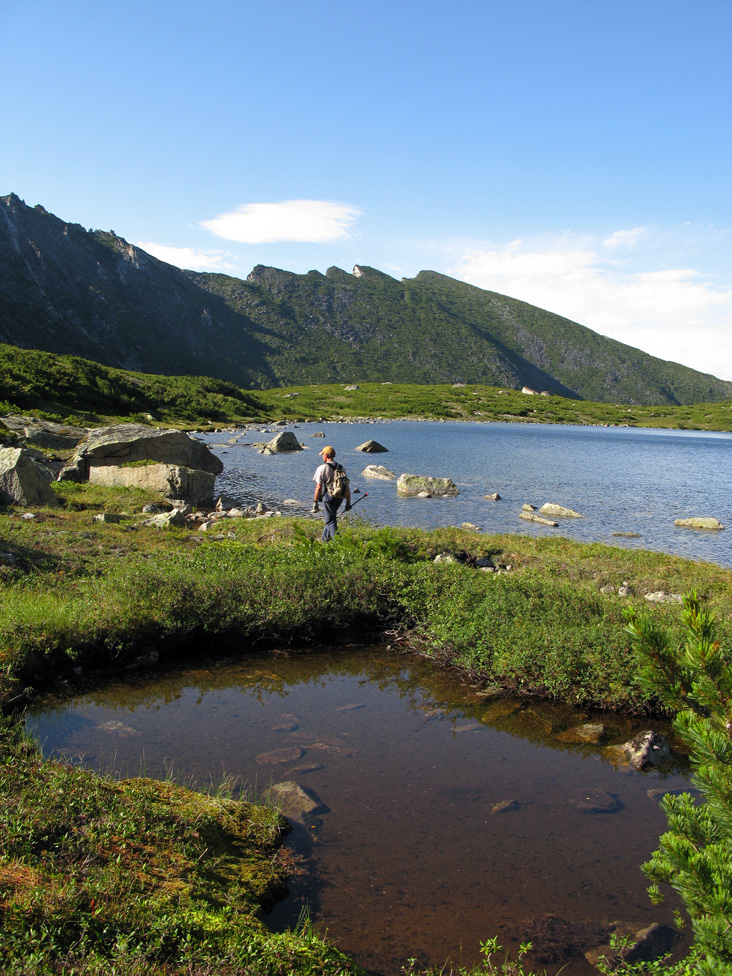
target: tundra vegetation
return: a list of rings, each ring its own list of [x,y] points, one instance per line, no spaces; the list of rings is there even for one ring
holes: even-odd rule
[[[456,420],[609,425],[719,431],[732,430],[732,401],[673,406],[649,406],[594,402],[562,397],[525,394],[516,390],[480,385],[463,386],[390,383],[354,383],[355,389],[333,384],[249,391],[223,380],[203,377],[154,375],[117,369],[70,355],[59,355],[0,344],[0,414],[18,413],[84,426],[129,421],[199,429],[276,421],[345,420],[359,418]]]
[[[260,912],[282,889],[290,865],[278,845],[284,825],[277,815],[256,805],[143,779],[120,782],[42,756],[23,734],[11,711],[51,681],[74,682],[76,670],[106,672],[134,664],[142,649],[154,644],[164,664],[207,635],[306,647],[340,634],[391,633],[391,642],[471,674],[471,679],[516,692],[635,712],[677,711],[708,803],[696,809],[685,800],[666,802],[671,826],[649,868],[652,879],[679,887],[696,936],[694,968],[670,967],[670,972],[730,972],[730,947],[729,811],[729,649],[732,645],[732,570],[662,554],[524,536],[487,536],[463,529],[377,528],[355,521],[325,548],[318,543],[319,521],[303,519],[230,520],[218,536],[172,528],[164,531],[141,525],[140,507],[149,499],[141,491],[64,483],[53,486],[62,504],[24,519],[20,510],[0,510],[0,688],[7,715],[1,739],[0,872],[2,970],[12,973],[294,974],[359,972],[305,920],[293,933],[269,934]],[[479,972],[523,972],[524,958],[508,961],[489,938]],[[643,593],[660,591],[697,594],[680,621],[678,606],[662,604],[646,609]],[[482,556],[512,567],[510,573],[483,573],[473,563]],[[599,590],[628,581],[634,594],[625,599]],[[445,551],[459,554],[464,562],[434,564],[434,556]],[[124,515],[119,523],[92,521],[102,511]]]

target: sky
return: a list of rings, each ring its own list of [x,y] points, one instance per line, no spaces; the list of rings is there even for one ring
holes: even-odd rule
[[[297,272],[368,265],[401,279],[429,269],[540,306],[649,353],[732,381],[732,0],[363,0],[360,4],[323,0],[0,0],[0,196],[12,192],[68,221],[114,232],[172,265],[245,277],[257,263]]]

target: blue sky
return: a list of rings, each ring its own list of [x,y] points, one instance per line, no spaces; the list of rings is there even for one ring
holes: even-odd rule
[[[348,3],[331,0],[207,0],[0,0],[0,195],[11,191],[67,220],[115,232],[173,264],[245,277],[256,263],[299,272],[366,264],[401,278],[429,268],[549,309],[632,346],[732,380],[732,4],[727,0],[426,0]]]

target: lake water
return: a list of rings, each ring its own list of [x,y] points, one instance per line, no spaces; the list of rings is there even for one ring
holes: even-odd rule
[[[269,440],[282,427],[200,435],[223,461],[226,469],[217,480],[217,491],[248,505],[259,501],[286,514],[307,514],[312,504],[312,476],[323,444],[333,444],[355,487],[369,493],[353,513],[377,524],[409,525],[427,528],[472,522],[488,533],[560,534],[574,539],[662,551],[732,567],[732,434],[683,431],[504,423],[386,421],[366,423],[301,424],[289,426],[307,450],[271,456],[261,455],[250,444]],[[360,476],[367,464],[382,464],[394,472],[450,477],[461,493],[453,499],[421,499],[398,497],[394,481],[378,481]],[[552,501],[581,513],[585,518],[563,520],[557,530],[524,522],[517,517],[525,501],[538,507]],[[674,527],[675,518],[714,516],[729,528],[725,531],[692,530]],[[365,454],[354,449],[369,438],[379,441],[390,453]],[[613,537],[613,532],[637,532],[638,538]],[[502,501],[488,501],[485,494],[499,492]],[[299,502],[300,506],[281,504],[287,499]],[[322,430],[326,439],[311,436]]]
[[[396,976],[410,955],[434,964],[477,961],[479,941],[496,934],[505,947],[530,938],[545,954],[531,961],[554,972],[566,963],[565,976],[584,976],[593,972],[580,950],[601,943],[611,922],[631,923],[634,931],[655,921],[671,922],[671,907],[652,907],[639,865],[649,857],[666,825],[657,794],[689,785],[683,759],[664,771],[642,773],[613,767],[600,745],[573,745],[561,740],[562,731],[584,722],[604,722],[607,742],[624,742],[643,727],[669,733],[665,723],[573,711],[565,706],[488,699],[451,673],[385,648],[349,647],[297,655],[282,652],[248,658],[249,647],[231,647],[232,658],[157,676],[136,676],[64,701],[43,702],[28,713],[28,725],[48,753],[122,775],[166,776],[204,787],[234,776],[237,795],[292,779],[315,794],[323,806],[310,822],[296,825],[287,842],[304,859],[305,873],[291,881],[291,895],[277,906],[268,921],[277,931],[295,925],[305,907],[335,942],[373,973]]]

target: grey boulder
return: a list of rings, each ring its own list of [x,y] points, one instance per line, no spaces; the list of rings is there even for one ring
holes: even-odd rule
[[[403,473],[397,480],[397,491],[401,494],[412,496],[440,496],[451,497],[459,494],[458,488],[451,479],[417,475]]]
[[[388,452],[388,449],[376,441],[374,440],[369,440],[355,448],[357,450],[366,453],[373,453]]]
[[[302,450],[302,447],[294,433],[287,431],[281,431],[265,445],[267,453],[282,453]]]
[[[54,507],[58,504],[58,500],[48,483],[47,475],[23,448],[0,448],[0,504],[15,504],[27,507],[32,506]]]

